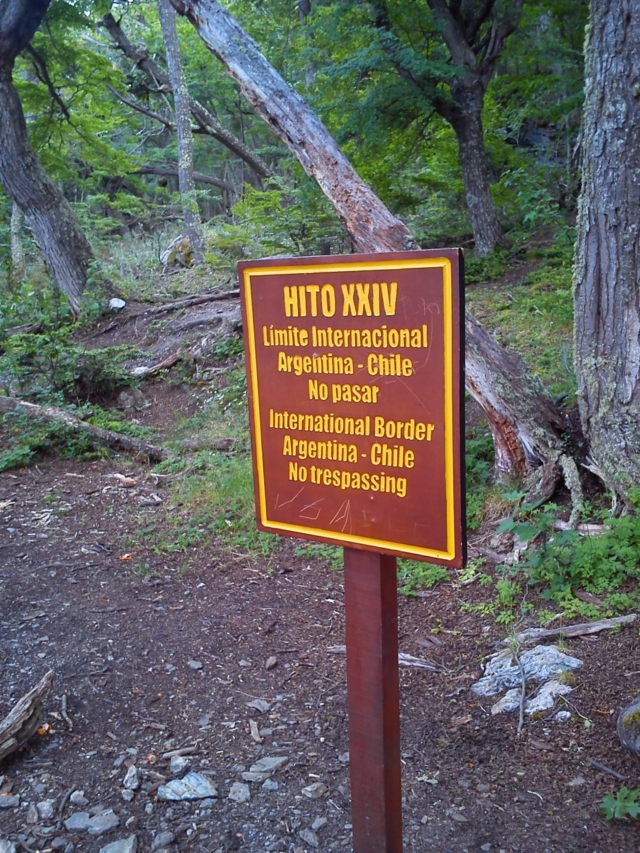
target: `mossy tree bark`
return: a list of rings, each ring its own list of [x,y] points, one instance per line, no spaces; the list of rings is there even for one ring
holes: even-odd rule
[[[176,127],[178,163],[178,182],[185,224],[191,246],[192,255],[194,263],[201,263],[204,256],[204,236],[200,214],[195,194],[195,187],[193,157],[193,145],[190,116],[189,96],[181,57],[176,24],[176,12],[169,0],[158,0],[161,26],[173,96]]]
[[[29,142],[22,106],[12,80],[12,73],[16,57],[29,43],[40,24],[50,4],[50,0],[14,0],[14,2],[0,4],[0,181],[13,201],[23,212],[48,266],[55,284],[67,296],[71,312],[75,315],[79,314],[82,293],[86,285],[93,254],[91,247],[83,232],[71,207],[60,190],[48,177]]]
[[[574,281],[575,333],[575,362],[582,427],[589,443],[592,467],[616,497],[627,503],[631,486],[640,487],[640,181],[640,2],[636,0],[593,0],[585,51],[586,69],[585,106],[582,135],[583,179],[579,208]]]
[[[216,0],[171,0],[178,10],[189,18],[209,48],[223,63],[249,102],[297,158],[309,176],[314,178],[335,208],[350,236],[355,250],[361,252],[403,251],[418,248],[405,224],[393,216],[371,189],[357,174],[328,131],[302,98],[294,92],[263,56],[255,42]],[[561,437],[561,418],[553,403],[519,358],[501,348],[469,314],[465,324],[467,342],[466,355],[467,389],[486,413],[494,438],[499,475],[517,477],[526,481],[530,499],[541,500],[549,497],[563,476],[572,489],[576,511],[580,504],[580,486],[575,463],[565,453]]]

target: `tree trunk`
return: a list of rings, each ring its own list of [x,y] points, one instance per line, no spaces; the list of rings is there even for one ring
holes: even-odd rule
[[[10,280],[13,287],[19,287],[25,279],[25,259],[22,241],[22,234],[24,217],[22,211],[15,201],[13,201],[10,228],[11,256],[11,265]]]
[[[268,63],[254,42],[215,0],[172,0],[177,9],[189,18],[211,51],[221,60],[252,106],[289,148],[309,175],[315,179],[336,210],[351,237],[354,249],[360,252],[403,251],[417,247],[404,223],[394,217],[357,174],[317,116]],[[527,478],[531,498],[539,500],[550,495],[564,473],[575,497],[574,521],[579,510],[580,496],[579,478],[573,460],[566,456],[556,429],[562,422],[553,403],[529,373],[522,361],[499,346],[468,314],[465,325],[467,345],[466,353],[467,389],[485,412],[494,436],[499,473]]]
[[[176,124],[178,164],[178,181],[186,229],[190,240],[193,259],[196,264],[202,263],[204,255],[204,235],[198,205],[195,196],[195,188],[193,158],[193,144],[190,117],[189,97],[180,52],[176,23],[176,12],[169,0],[158,0],[160,19],[168,68],[172,86]]]
[[[71,206],[46,174],[28,140],[25,121],[20,101],[11,79],[11,68],[0,62],[0,181],[14,202],[21,208],[46,261],[55,284],[67,297],[71,311],[75,316],[79,315],[81,298],[86,283],[90,265],[93,260],[92,250],[78,223]]]
[[[460,106],[459,110],[452,111],[450,120],[458,142],[459,157],[467,205],[471,220],[476,253],[480,256],[488,255],[499,245],[504,244],[504,237],[490,189],[489,178],[482,123],[483,89],[480,80],[473,82],[465,79],[458,84],[452,84],[452,95]]]
[[[640,9],[639,0],[592,0],[586,47],[586,88],[582,138],[583,180],[579,207],[574,279],[575,364],[582,427],[590,447],[592,467],[615,496],[628,503],[630,486],[640,487],[640,225],[638,221],[640,198]]]

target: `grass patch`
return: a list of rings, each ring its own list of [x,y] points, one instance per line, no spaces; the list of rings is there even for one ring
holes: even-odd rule
[[[522,282],[508,289],[479,284],[466,291],[467,304],[475,317],[493,333],[501,345],[517,351],[554,397],[574,395],[576,385],[572,361],[573,304],[572,299],[572,244],[566,236],[549,250],[536,252],[532,259],[539,262],[539,266],[527,275]]]

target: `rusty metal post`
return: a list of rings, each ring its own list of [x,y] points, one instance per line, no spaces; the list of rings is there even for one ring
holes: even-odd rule
[[[344,548],[348,706],[353,839],[353,853],[402,853],[401,781],[400,748],[396,558],[373,552]]]

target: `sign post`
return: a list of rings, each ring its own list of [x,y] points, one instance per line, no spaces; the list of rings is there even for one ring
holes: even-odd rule
[[[344,546],[345,559],[346,637],[354,853],[402,853],[400,774],[396,556],[405,556],[460,568],[465,559],[462,445],[462,254],[459,249],[401,253],[251,261],[239,264],[247,363],[257,520],[259,529]]]

